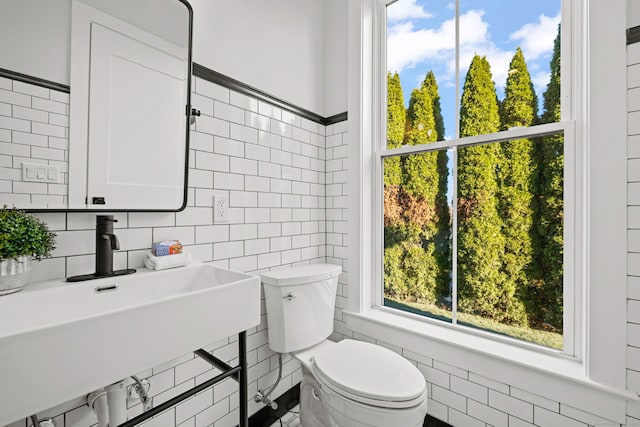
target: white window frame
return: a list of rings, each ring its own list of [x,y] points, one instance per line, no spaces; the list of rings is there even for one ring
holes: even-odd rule
[[[581,323],[582,314],[575,302],[581,299],[581,287],[574,287],[575,279],[581,268],[580,259],[575,256],[575,231],[584,220],[583,216],[576,216],[575,207],[584,204],[579,196],[584,193],[574,185],[578,182],[575,178],[576,171],[574,159],[582,156],[583,146],[575,144],[575,122],[573,118],[572,94],[574,90],[571,83],[577,76],[572,76],[572,44],[564,42],[561,46],[561,87],[561,122],[537,125],[525,128],[516,128],[489,134],[459,138],[459,121],[456,116],[456,139],[415,146],[408,146],[392,149],[386,149],[386,138],[378,138],[374,147],[374,182],[378,183],[374,203],[379,208],[374,211],[375,246],[379,253],[374,258],[374,304],[377,308],[395,311],[399,309],[385,308],[383,302],[384,279],[383,258],[383,168],[383,158],[387,157],[436,151],[453,148],[454,168],[457,168],[457,149],[462,147],[558,134],[564,134],[565,167],[564,172],[564,240],[565,244],[563,262],[564,266],[563,285],[563,354],[580,359],[582,334],[574,326]],[[382,75],[386,75],[386,7],[398,0],[377,0],[375,7],[376,30],[374,50],[380,54],[374,59],[374,65]],[[538,346],[522,341],[456,324],[456,310],[452,310],[453,318],[451,324],[426,317],[422,320],[437,322],[445,327],[464,328],[467,333],[474,333],[494,339],[540,351],[558,353],[557,350]],[[377,98],[382,104],[376,107],[380,114],[373,125],[380,128],[376,135],[386,135],[386,79],[378,79],[378,85],[373,89],[379,91]],[[570,2],[565,1],[563,11],[562,40],[571,40],[572,25],[571,16],[573,11]],[[456,306],[457,276],[453,267],[453,305]],[[457,175],[453,177],[453,206],[457,206]],[[456,240],[454,231],[453,246],[453,265],[457,265]],[[457,212],[454,208],[452,217],[453,231],[457,228]],[[456,111],[459,112],[459,86],[456,90]],[[459,40],[459,19],[456,15],[456,40]],[[456,69],[460,70],[458,49],[456,45]],[[456,84],[463,84],[456,73]],[[459,9],[459,0],[456,0],[456,8]]]
[[[576,215],[576,206],[584,206],[583,193],[577,186],[575,159],[583,156],[584,145],[575,144],[575,122],[573,118],[573,80],[579,82],[579,77],[572,72],[573,48],[571,41],[573,6],[570,1],[563,1],[561,45],[561,117],[559,122],[514,129],[469,137],[459,138],[459,118],[456,117],[456,139],[415,146],[408,146],[392,149],[386,149],[386,138],[380,138],[374,146],[374,182],[378,183],[374,202],[379,208],[374,211],[375,246],[379,253],[374,258],[374,303],[377,308],[396,311],[397,309],[385,308],[383,303],[384,285],[383,252],[384,243],[383,238],[383,158],[388,157],[452,149],[454,159],[453,206],[457,206],[457,150],[464,147],[558,134],[564,135],[564,157],[565,161],[564,176],[564,221],[563,228],[565,245],[563,260],[564,267],[563,282],[563,345],[562,354],[580,359],[582,334],[574,326],[582,323],[582,313],[577,303],[581,298],[581,288],[573,286],[581,268],[581,259],[575,256],[575,231],[584,221],[584,215]],[[386,7],[398,0],[377,0],[375,14],[377,33],[375,51],[379,53],[373,66],[386,76]],[[445,327],[462,328],[468,333],[472,333],[539,351],[558,353],[557,350],[541,347],[519,340],[456,324],[456,310],[452,310],[453,318],[451,324],[426,317],[422,320],[437,322]],[[380,105],[375,107],[381,112],[373,126],[379,127],[378,135],[386,135],[386,79],[380,79],[374,90],[379,91]],[[457,299],[456,267],[457,263],[456,243],[457,211],[453,209],[452,223],[454,232],[453,241],[453,306]],[[456,112],[459,112],[460,86],[456,90]],[[456,45],[459,38],[459,16],[456,16]],[[460,70],[458,45],[456,47],[456,69]],[[460,75],[456,72],[456,84],[461,86]],[[456,13],[459,13],[459,0],[456,0]]]
[[[575,319],[565,351],[570,357],[557,352],[545,351],[492,335],[454,328],[443,322],[430,321],[380,307],[382,275],[381,262],[381,165],[384,122],[386,67],[381,66],[385,24],[380,14],[385,0],[349,0],[349,196],[349,237],[347,329],[384,341],[620,423],[625,423],[626,401],[638,399],[636,394],[626,391],[626,291],[626,190],[626,143],[626,89],[625,2],[612,3],[605,0],[565,0],[563,7],[563,42],[563,58],[571,57],[571,61],[563,61],[562,77],[570,80],[570,86],[562,85],[562,122],[536,127],[536,135],[563,130],[568,149],[575,149],[574,164],[565,164],[565,188],[574,189],[564,206],[575,206],[573,219],[565,222],[565,280],[572,282],[564,296],[575,302],[566,308],[576,307],[568,317]],[[463,140],[429,143],[430,150],[457,145]],[[510,130],[500,134],[511,139],[534,129]],[[416,152],[417,148],[402,147],[384,152],[396,154]],[[474,141],[483,142],[487,136],[477,136]],[[566,253],[573,254],[573,260],[566,261]]]

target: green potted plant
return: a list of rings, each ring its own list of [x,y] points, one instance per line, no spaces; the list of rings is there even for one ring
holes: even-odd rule
[[[50,232],[45,223],[33,216],[15,208],[9,208],[5,205],[0,211],[0,295],[9,294],[20,290],[29,283],[31,272],[31,260],[35,259],[39,261],[44,257],[48,257],[55,248],[55,233]]]

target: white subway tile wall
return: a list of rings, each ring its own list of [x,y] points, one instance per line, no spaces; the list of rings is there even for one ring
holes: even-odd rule
[[[34,208],[66,208],[68,189],[68,174],[69,94],[59,91],[3,77],[0,77],[0,205],[30,206]],[[57,168],[57,178],[46,182],[31,182],[23,180],[23,163],[35,165],[53,166]]]
[[[141,268],[144,253],[155,240],[179,239],[194,259],[237,270],[256,273],[273,268],[326,261],[325,182],[325,128],[291,113],[199,78],[194,78],[194,106],[202,112],[191,132],[188,207],[179,213],[116,213],[116,231],[122,249],[113,255],[116,268]],[[33,280],[55,279],[94,271],[94,245],[95,213],[46,213],[38,215],[58,234],[57,247],[52,258],[34,264]],[[238,390],[236,381],[227,380],[203,392],[148,422],[148,426],[236,426],[238,419]],[[178,359],[136,374],[150,380],[154,404],[164,401],[216,375],[218,371],[191,353]],[[263,407],[251,399],[259,388],[267,388],[277,377],[278,358],[268,347],[266,319],[263,302],[261,323],[247,334],[250,415]],[[40,418],[56,417],[56,427],[89,427],[98,421],[80,396],[75,400],[39,413]],[[299,362],[285,355],[283,379],[272,395],[276,398],[302,380]],[[219,358],[233,365],[237,363],[237,336],[232,336],[205,347]],[[213,196],[227,196],[229,203],[229,217],[226,223],[213,223]],[[31,107],[34,96],[50,93],[35,89],[33,94],[1,89],[7,98]],[[14,146],[11,129],[4,132],[5,122],[0,121],[1,148]],[[14,106],[0,102],[0,115],[7,112],[6,121],[12,125]],[[129,416],[138,415],[142,410],[140,403],[129,407]],[[26,427],[30,421],[21,419],[11,427]],[[0,80],[0,87],[12,87],[11,81]],[[0,161],[14,154],[0,154]],[[0,174],[7,168],[0,162]]]
[[[627,144],[628,162],[627,166],[628,176],[628,196],[627,200],[628,208],[627,218],[628,238],[628,257],[627,261],[628,269],[627,296],[628,300],[627,321],[627,388],[636,393],[640,394],[640,130],[637,126],[639,121],[635,114],[640,113],[640,42],[628,46],[627,53],[627,79],[628,93],[627,97],[628,115],[628,139]],[[634,402],[628,404],[627,416],[629,425],[640,425],[640,403]]]

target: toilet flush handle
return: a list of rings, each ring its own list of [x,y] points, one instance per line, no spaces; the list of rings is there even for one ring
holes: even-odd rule
[[[282,297],[283,299],[287,299],[289,301],[293,300],[295,297],[295,295],[291,292],[290,291],[287,295]]]

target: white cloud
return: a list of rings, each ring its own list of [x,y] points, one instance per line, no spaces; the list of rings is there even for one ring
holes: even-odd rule
[[[414,67],[421,62],[430,61],[436,61],[444,66],[444,70],[434,70],[439,84],[446,84],[455,78],[455,21],[453,18],[443,22],[437,29],[416,29],[412,23],[406,22],[394,25],[388,30],[387,55],[388,70],[400,72],[405,69]],[[493,79],[498,87],[503,87],[505,83],[509,64],[514,52],[501,50],[490,40],[489,25],[484,19],[484,10],[471,10],[460,16],[460,75],[463,80],[474,54],[486,56],[491,66]]]
[[[387,65],[389,70],[400,72],[406,68],[412,68],[417,64],[423,61],[436,59],[450,62],[454,60],[455,37],[455,20],[452,18],[443,22],[437,29],[415,29],[414,23],[408,22],[399,23],[390,27],[387,36]],[[482,18],[484,12],[471,10],[460,17],[461,27],[467,30],[461,31],[460,38],[461,45],[479,45],[486,43],[488,24]]]
[[[440,56],[440,52],[451,50],[454,48],[455,40],[444,33],[439,29],[415,29],[413,24],[409,22],[405,22],[389,28],[387,46],[387,64],[389,70],[400,72],[406,68],[413,68],[416,64],[425,60]]]
[[[387,53],[388,71],[400,71],[424,65],[424,73],[433,68],[438,84],[448,87],[455,81],[455,21],[453,17],[434,28],[421,28],[410,21],[398,22],[388,28]],[[484,10],[471,10],[460,16],[460,76],[462,83],[474,54],[485,56],[491,66],[492,77],[498,90],[504,89],[510,64],[515,50],[503,50],[492,41]],[[529,67],[533,84],[538,94],[544,91],[549,80],[549,75],[544,61],[553,48],[553,41],[557,33],[557,28],[560,18],[559,14],[554,17],[540,16],[536,22],[525,25],[510,35],[512,40],[519,40]]]
[[[487,60],[491,66],[492,77],[497,87],[503,87],[505,82],[509,64],[514,52],[509,51],[504,51],[500,49],[492,42],[488,29],[488,23],[483,19],[484,11],[473,11],[473,10],[460,17],[460,76],[463,80],[474,55],[486,56]],[[455,64],[450,64],[449,68],[453,73],[455,70]]]
[[[553,43],[557,33],[558,25],[560,22],[560,11],[555,17],[548,17],[544,15],[540,15],[537,22],[526,24],[510,35],[510,40],[519,40],[524,54],[527,61],[534,60],[553,51]]]
[[[461,85],[463,85],[465,76],[472,59],[475,54],[485,56],[491,67],[492,80],[494,81],[497,88],[504,88],[510,63],[514,54],[514,51],[505,51],[501,50],[492,44],[487,44],[482,46],[465,45],[461,46],[460,59],[461,70],[460,71]]]
[[[467,45],[480,45],[488,42],[490,38],[488,31],[488,23],[483,18],[486,13],[482,10],[471,10],[460,16],[460,43],[461,47]],[[443,26],[450,26],[450,32],[454,35],[455,29],[455,23],[454,18],[443,23]]]
[[[541,71],[532,75],[532,82],[534,85],[536,92],[540,94],[544,92],[550,80],[550,76],[551,76],[550,72],[546,71]]]
[[[416,4],[416,0],[399,0],[387,7],[387,20],[392,23],[410,19],[419,19],[430,18],[432,15],[424,10],[423,6]]]

